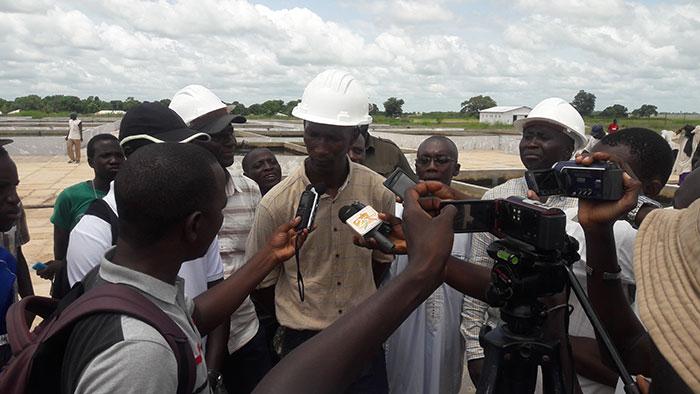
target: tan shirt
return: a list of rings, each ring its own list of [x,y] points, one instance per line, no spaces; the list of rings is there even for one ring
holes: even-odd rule
[[[393,257],[353,245],[353,230],[338,218],[338,209],[355,201],[370,205],[380,212],[393,212],[395,203],[394,195],[382,185],[383,178],[366,167],[350,162],[350,173],[334,199],[324,194],[320,201],[315,221],[316,229],[308,237],[300,252],[300,265],[305,287],[305,301],[301,303],[297,288],[296,262],[294,258],[289,259],[272,272],[260,286],[265,287],[276,284],[275,297],[277,319],[281,325],[294,329],[320,330],[327,327],[352,306],[358,304],[376,291],[372,271],[372,259],[389,263]],[[293,218],[302,193],[310,182],[306,175],[303,164],[264,196],[256,212],[255,221],[246,246],[246,261],[265,245],[275,228]]]

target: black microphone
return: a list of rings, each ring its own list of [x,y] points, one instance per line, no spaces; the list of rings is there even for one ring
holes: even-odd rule
[[[308,185],[303,193],[302,193],[295,217],[300,216],[302,221],[296,226],[296,230],[300,231],[305,228],[310,230],[313,224],[320,199],[326,189],[325,185],[321,184],[317,185]]]
[[[371,207],[358,202],[355,202],[349,205],[340,208],[338,215],[341,220],[366,239],[374,238],[378,244],[380,250],[385,253],[390,254],[394,254],[394,243],[387,237],[391,232],[391,226],[378,218],[378,212]]]

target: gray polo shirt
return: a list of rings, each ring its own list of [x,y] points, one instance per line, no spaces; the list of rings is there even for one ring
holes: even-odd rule
[[[178,385],[176,359],[165,339],[151,326],[139,320],[124,315],[103,314],[85,319],[77,324],[69,340],[67,349],[81,349],[77,352],[67,350],[63,361],[62,386],[65,391],[79,393],[175,393]],[[108,282],[125,284],[133,287],[162,310],[181,328],[188,338],[194,354],[197,374],[194,393],[210,393],[207,379],[207,369],[202,350],[202,339],[191,318],[194,307],[193,301],[184,297],[184,279],[178,278],[174,286],[142,273],[109,262],[113,249],[106,253],[99,269],[100,278]],[[86,354],[96,354],[87,361],[83,361]],[[81,372],[76,371],[81,365],[85,365]]]

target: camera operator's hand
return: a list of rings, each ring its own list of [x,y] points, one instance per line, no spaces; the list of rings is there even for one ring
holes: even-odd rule
[[[445,264],[451,253],[453,241],[453,224],[456,208],[450,205],[444,207],[437,217],[433,217],[423,208],[419,198],[423,189],[420,184],[414,188],[407,191],[405,195],[403,218],[403,228],[406,239],[407,250],[409,258],[409,264],[405,271],[411,271],[427,279],[435,278],[442,282],[444,275]]]
[[[267,253],[274,258],[275,261],[279,263],[283,262],[289,259],[294,255],[296,247],[301,247],[305,241],[309,233],[309,229],[304,229],[298,234],[294,227],[301,221],[301,217],[296,217],[290,222],[283,224],[276,228],[267,244]]]
[[[616,162],[625,172],[623,175],[623,185],[624,193],[621,199],[616,201],[607,201],[579,200],[578,220],[581,226],[585,229],[591,229],[602,226],[608,226],[613,224],[617,220],[636,206],[639,192],[641,188],[641,182],[637,180],[630,168],[626,163],[619,161],[613,156],[605,152],[597,152],[588,156],[577,156],[576,161],[578,164],[589,165],[596,161],[609,161]]]
[[[463,193],[440,182],[436,181],[424,181],[417,184],[414,188],[420,198],[418,200],[422,208],[432,216],[436,216],[440,214],[440,203],[444,200],[462,200],[470,198]]]
[[[394,245],[394,254],[406,254],[407,252],[406,241],[402,225],[402,220],[394,215],[386,213],[379,213],[379,219],[389,224],[392,230],[388,237]],[[379,249],[379,245],[374,238],[367,239],[357,234],[352,238],[355,245],[367,248],[373,250]]]

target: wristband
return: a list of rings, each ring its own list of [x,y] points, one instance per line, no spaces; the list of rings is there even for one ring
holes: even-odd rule
[[[621,268],[618,264],[617,271],[618,272],[602,272],[602,277],[603,281],[612,281],[621,280]],[[594,276],[598,271],[594,270],[594,268],[587,264],[586,265],[586,270],[587,276]]]

